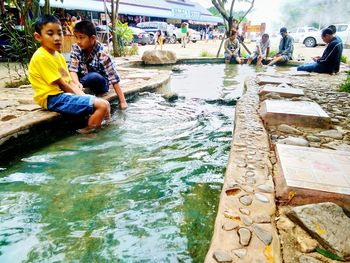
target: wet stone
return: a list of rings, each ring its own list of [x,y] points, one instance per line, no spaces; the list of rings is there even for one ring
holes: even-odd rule
[[[255,176],[255,172],[251,171],[247,171],[245,174],[246,177],[254,177]]]
[[[237,250],[233,250],[233,253],[239,258],[244,258],[246,256],[247,252],[247,250],[245,249],[235,249]]]
[[[221,250],[218,250],[214,252],[213,256],[217,262],[222,263],[228,263],[232,262],[232,258],[230,254],[226,252]]]
[[[271,232],[264,229],[263,227],[256,224],[253,225],[253,230],[256,236],[266,245],[270,245],[272,241],[273,238]]]
[[[321,140],[319,137],[311,135],[310,135],[306,137],[308,141],[313,142],[320,142]]]
[[[256,188],[260,191],[266,193],[272,193],[274,192],[274,188],[272,186],[268,185],[263,184],[265,185],[260,185]]]
[[[265,203],[269,203],[269,199],[268,197],[264,195],[259,193],[255,193],[255,198],[261,202]]]
[[[244,246],[248,246],[250,242],[251,237],[251,233],[249,229],[242,227],[243,228],[239,228],[237,232],[238,232],[239,238],[239,243]]]
[[[253,201],[251,196],[247,195],[244,195],[240,197],[239,200],[243,205],[247,206],[251,205],[252,201]]]
[[[256,223],[266,224],[267,223],[271,223],[271,217],[267,215],[258,215],[254,217],[253,221]]]
[[[251,186],[247,185],[243,185],[241,186],[242,190],[243,190],[248,193],[253,193],[254,192],[254,188]]]
[[[244,224],[244,225],[249,226],[253,224],[253,220],[248,216],[246,215],[242,215],[241,214],[240,219]]]
[[[250,210],[245,208],[239,208],[239,211],[244,215],[250,215]]]

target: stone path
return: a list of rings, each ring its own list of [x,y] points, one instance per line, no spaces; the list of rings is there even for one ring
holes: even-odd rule
[[[279,238],[274,223],[275,208],[274,195],[274,190],[270,167],[268,166],[269,146],[267,134],[259,117],[256,113],[259,106],[258,87],[250,84],[252,79],[247,86],[247,91],[241,98],[236,106],[235,127],[233,142],[231,146],[231,153],[226,173],[213,235],[211,246],[204,262],[281,262]]]

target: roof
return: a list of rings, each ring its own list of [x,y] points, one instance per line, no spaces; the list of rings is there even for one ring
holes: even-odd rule
[[[127,15],[137,15],[167,18],[179,19],[215,23],[222,23],[222,18],[213,16],[210,12],[199,4],[186,0],[120,0],[119,5],[119,13]],[[104,5],[103,0],[85,0],[81,1],[71,0],[64,0],[63,3],[58,0],[50,0],[51,7],[67,9],[68,10],[80,10],[89,11],[104,12]],[[107,0],[107,8],[110,9],[110,1]],[[40,5],[44,5],[44,0],[40,0]]]

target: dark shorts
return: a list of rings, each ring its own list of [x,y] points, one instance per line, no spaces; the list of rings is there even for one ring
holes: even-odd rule
[[[48,97],[47,102],[48,110],[65,114],[73,115],[78,116],[87,116],[93,113],[94,109],[93,105],[95,100],[95,96],[87,95],[82,96],[68,93],[62,93],[57,95],[51,96]]]
[[[237,59],[235,58],[239,57],[239,54],[234,54],[231,56],[230,54],[226,53],[224,53],[224,56],[225,60]]]
[[[90,93],[98,95],[108,92],[109,88],[108,84],[108,80],[107,80],[100,74],[96,72],[89,72],[89,73],[82,77],[81,77],[80,81],[84,88],[88,89],[88,93]]]

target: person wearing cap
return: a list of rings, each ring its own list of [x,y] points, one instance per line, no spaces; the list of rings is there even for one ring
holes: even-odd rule
[[[316,62],[302,65],[297,68],[298,71],[304,71],[322,73],[327,73],[331,74],[334,73],[339,72],[341,59],[343,48],[342,41],[334,36],[333,31],[329,28],[325,28],[322,32],[321,36],[323,41],[327,44],[327,46],[323,53],[322,57],[317,57],[311,58]]]
[[[276,63],[285,63],[289,60],[291,60],[293,56],[294,44],[294,40],[289,34],[288,36],[287,28],[283,26],[280,30],[280,33],[282,37],[280,41],[279,47],[279,51],[268,65],[268,66],[272,66]]]

